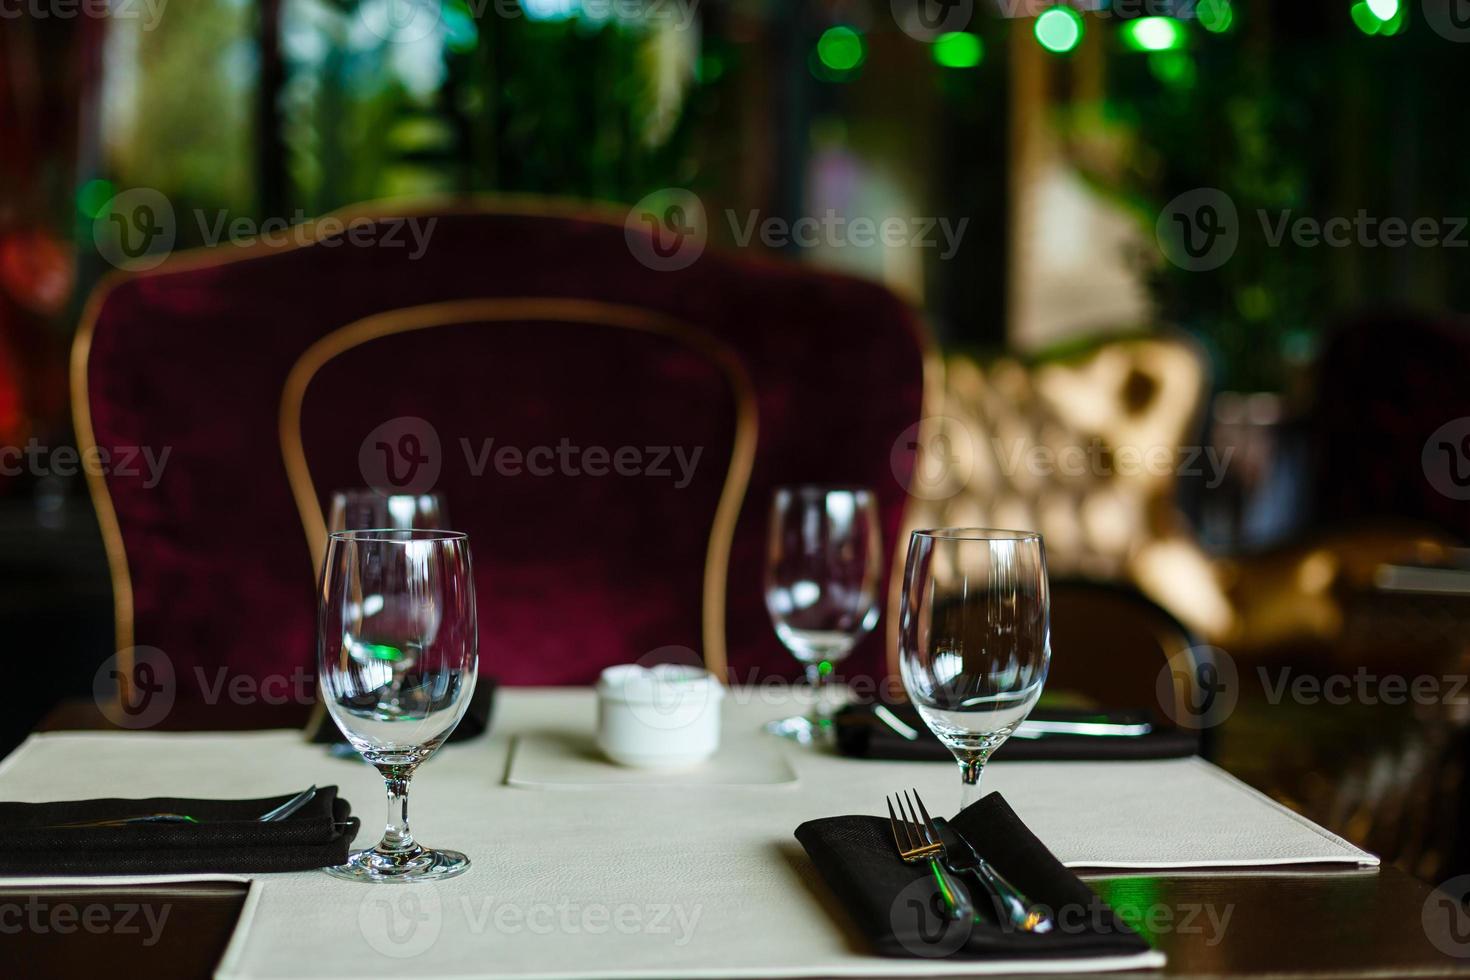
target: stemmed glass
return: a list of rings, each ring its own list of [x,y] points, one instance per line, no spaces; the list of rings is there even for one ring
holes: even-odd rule
[[[387,529],[332,532],[322,572],[319,613],[319,673],[322,695],[331,716],[353,747],[383,775],[389,806],[385,833],[376,847],[353,852],[345,865],[324,869],[334,876],[358,881],[405,882],[450,878],[469,869],[469,859],[460,852],[427,849],[414,840],[408,824],[408,789],[415,770],[448,738],[469,705],[477,676],[477,631],[475,597],[468,537],[453,531]]]
[[[439,494],[384,494],[370,488],[336,490],[331,497],[327,531],[379,529],[445,529],[449,527],[446,508]],[[331,725],[325,703],[319,696],[306,727],[309,738],[318,739]],[[354,758],[356,751],[346,742],[332,741],[327,750],[336,758]]]
[[[925,723],[956,757],[962,769],[964,807],[978,799],[982,768],[993,753],[1025,719],[1039,699],[1050,666],[1049,588],[1042,537],[1034,532],[965,528],[915,531],[911,538],[906,564],[900,631],[900,669],[903,685]]]
[[[882,550],[875,496],[867,489],[812,486],[778,487],[772,501],[766,571],[766,605],[779,639],[804,667],[813,700],[811,714],[771,722],[766,730],[804,743],[812,741],[831,726],[827,680],[832,669],[878,621]]]

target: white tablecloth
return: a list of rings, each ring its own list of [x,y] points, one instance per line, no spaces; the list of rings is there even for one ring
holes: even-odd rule
[[[1024,970],[1028,964],[883,959],[868,954],[826,907],[832,901],[791,833],[802,820],[841,813],[883,814],[883,793],[916,786],[934,811],[958,806],[958,771],[941,763],[859,762],[779,742],[795,782],[706,781],[669,784],[663,776],[631,789],[626,780],[571,788],[561,767],[555,793],[513,783],[512,743],[519,733],[590,733],[595,706],[588,690],[501,690],[491,737],[444,749],[416,777],[412,792],[412,825],[420,841],[466,851],[475,864],[470,874],[432,886],[376,887],[337,881],[317,872],[258,876],[219,975],[226,978],[317,980],[365,977],[519,978],[934,975]],[[1035,833],[1069,866],[1096,868],[1256,867],[1328,862],[1371,866],[1377,859],[1273,802],[1199,759],[1111,763],[1000,763],[987,768],[985,788],[1002,792]],[[109,796],[255,797],[293,792],[310,783],[338,785],[365,821],[364,842],[379,830],[382,786],[364,763],[334,759],[289,731],[242,734],[63,733],[34,736],[0,766],[0,798],[39,801]],[[725,726],[733,738],[788,709],[736,695],[725,701]],[[1159,956],[1091,962],[1093,968],[1159,965]],[[1055,972],[1056,962],[1029,966]]]

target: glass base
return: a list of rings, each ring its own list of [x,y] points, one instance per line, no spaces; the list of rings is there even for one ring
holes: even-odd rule
[[[328,874],[344,880],[379,883],[407,883],[444,880],[465,873],[470,867],[470,859],[458,851],[418,848],[400,855],[390,855],[371,848],[352,852],[345,864],[322,869]]]
[[[763,728],[766,732],[804,744],[810,744],[825,740],[828,726],[804,716],[795,716],[767,723]]]

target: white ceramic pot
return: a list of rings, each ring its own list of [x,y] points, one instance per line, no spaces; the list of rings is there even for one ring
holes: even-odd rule
[[[712,674],[698,667],[663,663],[650,669],[632,663],[604,669],[597,684],[598,707],[597,744],[614,763],[640,768],[667,768],[693,765],[711,756],[718,749],[720,730],[720,703],[724,696],[723,686]]]

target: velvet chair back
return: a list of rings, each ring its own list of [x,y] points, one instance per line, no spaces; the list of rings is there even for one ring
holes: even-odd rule
[[[93,296],[73,353],[73,384],[79,445],[129,466],[96,467],[89,476],[113,570],[119,647],[155,646],[170,658],[181,698],[207,697],[203,678],[265,678],[309,672],[314,650],[314,557],[330,492],[384,479],[378,442],[401,447],[407,419],[423,419],[440,438],[440,486],[452,517],[474,540],[485,670],[513,683],[586,683],[602,666],[671,645],[689,646],[718,665],[720,650],[734,680],[795,672],[764,611],[762,575],[768,501],[774,486],[792,482],[859,483],[877,491],[889,554],[895,554],[913,454],[903,436],[921,417],[925,340],[914,311],[879,286],[786,263],[706,251],[685,270],[660,272],[634,257],[638,228],[620,212],[534,201],[490,202],[342,214],[302,247],[228,246],[173,257],[154,270],[110,279]],[[502,476],[483,452],[492,437],[495,447],[632,447],[703,449],[686,486],[658,477]],[[849,673],[882,674],[885,626],[853,652]],[[163,466],[139,466],[143,449]]]
[[[635,309],[583,302],[477,300],[391,311],[329,335],[309,351],[288,380],[282,436],[287,466],[314,552],[324,538],[319,488],[367,483],[380,493],[438,493],[455,528],[469,533],[476,562],[483,668],[504,683],[577,683],[613,664],[651,658],[693,659],[697,650],[716,668],[726,663],[722,622],[726,565],[735,519],[754,457],[755,415],[751,386],[734,355],[697,328]]]

